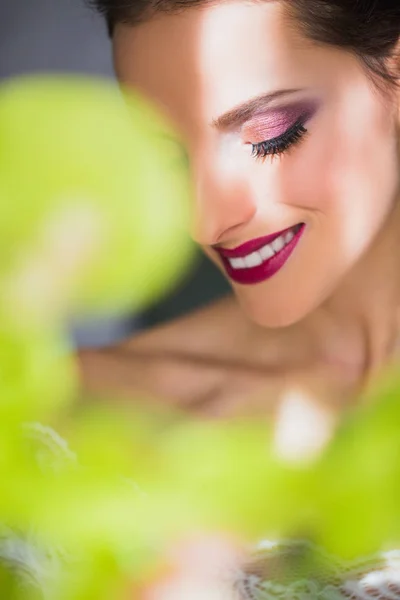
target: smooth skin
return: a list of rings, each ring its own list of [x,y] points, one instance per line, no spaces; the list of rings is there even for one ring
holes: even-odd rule
[[[214,247],[234,248],[250,240],[305,222],[305,233],[285,266],[274,277],[256,285],[232,284],[234,295],[164,326],[134,337],[116,348],[81,353],[83,383],[91,390],[112,389],[130,397],[140,392],[163,398],[201,413],[217,416],[270,410],[292,385],[305,385],[331,406],[345,406],[368,380],[396,357],[399,335],[400,279],[400,244],[399,91],[377,88],[362,62],[348,51],[310,42],[288,16],[282,2],[216,2],[170,15],[159,15],[138,26],[118,25],[114,37],[115,67],[119,80],[144,92],[173,121],[187,151],[197,192],[192,212],[192,237],[224,273],[223,265]],[[252,146],[284,132],[283,108],[301,112],[302,105],[314,107],[304,123],[307,133],[282,156],[253,157]],[[270,99],[264,96],[284,90],[286,94]],[[249,108],[258,99],[256,114]]]

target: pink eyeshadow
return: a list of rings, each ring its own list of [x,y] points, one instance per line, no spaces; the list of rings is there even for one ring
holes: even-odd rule
[[[255,115],[243,126],[241,131],[243,139],[247,142],[255,144],[281,136],[283,134],[301,118],[308,119],[314,114],[317,108],[316,103],[302,103],[294,105],[266,110]]]

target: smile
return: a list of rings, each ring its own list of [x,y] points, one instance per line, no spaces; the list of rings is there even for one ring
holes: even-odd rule
[[[249,285],[259,283],[268,279],[277,273],[285,264],[297,245],[304,231],[305,227],[304,222],[295,226],[280,232],[265,237],[252,240],[242,245],[235,249],[230,250],[221,248],[216,249],[222,259],[223,264],[228,275],[232,280],[240,284]]]

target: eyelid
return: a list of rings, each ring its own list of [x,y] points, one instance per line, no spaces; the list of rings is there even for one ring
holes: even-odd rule
[[[261,112],[255,115],[241,127],[241,135],[244,142],[255,144],[267,141],[277,140],[299,121],[305,124],[316,114],[318,107],[318,103],[309,101],[299,104],[282,106],[272,110]]]
[[[271,143],[278,142],[292,131],[300,126],[305,126],[306,120],[301,117],[297,119],[292,123],[291,123],[282,130],[278,135],[274,135],[270,137],[263,136],[259,139],[261,140],[257,142],[251,142],[254,146],[264,143]]]
[[[283,124],[276,122],[272,125],[265,122],[250,123],[243,127],[241,134],[244,141],[247,142],[256,143],[264,141],[267,139],[272,139],[277,138],[290,128],[296,120],[295,118],[292,122]]]
[[[261,159],[265,159],[268,155],[272,158],[283,155],[296,145],[301,142],[308,133],[308,131],[305,127],[303,120],[300,118],[280,136],[256,144],[252,144],[252,155],[256,160]]]

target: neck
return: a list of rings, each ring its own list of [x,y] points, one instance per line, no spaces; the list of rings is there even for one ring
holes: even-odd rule
[[[318,344],[325,359],[333,364],[340,365],[352,371],[364,380],[369,378],[385,365],[393,354],[399,334],[400,282],[400,198],[386,223],[368,251],[345,279],[332,297],[316,312],[312,328],[319,338]]]

